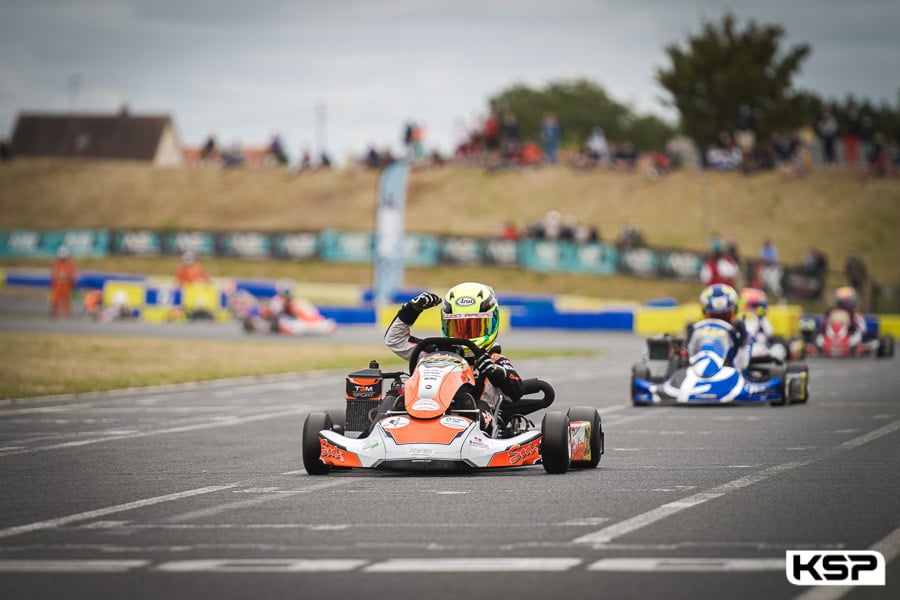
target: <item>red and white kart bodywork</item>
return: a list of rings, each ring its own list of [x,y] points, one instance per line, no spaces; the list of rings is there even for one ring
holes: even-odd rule
[[[485,352],[467,340],[450,338],[429,338],[421,342],[410,362],[415,368],[402,386],[399,373],[382,373],[376,369],[368,371],[374,378],[367,380],[348,378],[347,410],[310,414],[304,423],[302,437],[303,463],[309,475],[325,475],[334,467],[394,470],[427,471],[467,470],[524,466],[542,464],[548,473],[562,473],[573,467],[596,467],[605,448],[600,416],[594,407],[573,407],[567,413],[552,411],[545,413],[540,430],[529,429],[530,421],[508,417],[503,421],[508,427],[486,431],[479,426],[479,412],[474,403],[454,399],[459,387],[476,382],[471,366],[453,347],[467,346],[476,354]],[[349,392],[362,390],[361,396],[370,400],[380,398],[380,379],[396,377],[397,396],[388,394],[380,405],[388,410],[370,410],[374,420],[360,438],[346,435],[354,420],[346,415],[358,411],[353,403],[360,401]],[[552,402],[554,392],[549,383],[537,379],[525,380],[526,394],[543,393],[544,399]],[[495,423],[501,413],[513,415],[516,404],[502,399],[494,413]],[[421,349],[436,343],[441,346],[417,361]]]
[[[812,340],[807,342],[803,347],[804,356],[839,357],[862,357],[866,356],[887,357],[892,357],[894,353],[894,339],[890,336],[883,336],[876,338],[866,339],[856,344],[851,343],[851,328],[853,317],[848,311],[838,309],[832,311],[822,325],[820,333]]]
[[[249,333],[256,332],[267,332],[288,335],[330,335],[336,330],[337,325],[334,319],[324,317],[314,305],[308,301],[300,298],[293,298],[290,302],[290,315],[283,314],[276,317],[268,304],[261,304],[256,297],[245,291],[240,291],[230,299],[229,306],[232,312],[242,323],[244,330]]]

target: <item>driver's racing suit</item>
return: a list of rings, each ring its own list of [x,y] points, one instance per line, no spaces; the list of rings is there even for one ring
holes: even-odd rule
[[[482,427],[487,431],[492,425],[492,414],[500,398],[501,391],[512,403],[518,401],[524,393],[522,380],[509,359],[501,354],[499,346],[495,346],[489,353],[493,362],[504,369],[496,371],[502,375],[493,380],[478,371],[471,358],[465,358],[473,367],[476,383],[474,389],[470,390],[461,389],[459,393],[469,392],[475,400],[482,417]],[[411,335],[411,328],[420,314],[419,310],[408,303],[402,306],[386,331],[384,338],[386,346],[403,359],[409,360],[421,339]]]

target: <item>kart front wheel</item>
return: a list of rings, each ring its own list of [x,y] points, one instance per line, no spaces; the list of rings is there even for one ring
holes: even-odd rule
[[[541,449],[542,463],[546,472],[552,474],[564,473],[569,469],[571,461],[571,446],[569,422],[568,416],[562,412],[554,411],[545,413],[541,426],[542,436]]]
[[[305,470],[311,475],[327,475],[331,469],[331,465],[326,464],[320,459],[321,451],[321,445],[319,439],[319,432],[323,430],[331,430],[333,426],[330,416],[326,413],[313,412],[309,414],[304,422],[302,433],[302,459]]]
[[[568,409],[568,417],[570,421],[586,421],[590,423],[590,436],[588,440],[590,451],[590,459],[585,461],[576,461],[572,462],[572,468],[596,468],[598,465],[604,452],[604,437],[600,414],[595,408],[586,406],[578,406]]]

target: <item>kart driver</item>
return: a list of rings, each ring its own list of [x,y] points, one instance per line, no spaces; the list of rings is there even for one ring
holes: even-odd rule
[[[269,302],[268,307],[273,319],[277,320],[279,317],[284,316],[291,318],[295,318],[298,316],[294,313],[293,302],[293,284],[289,281],[284,281],[280,280],[276,285],[276,293]]]
[[[734,288],[727,284],[717,283],[706,287],[700,294],[700,305],[705,319],[690,326],[685,346],[689,344],[692,332],[700,328],[709,320],[724,321],[730,326],[728,330],[733,343],[733,350],[730,356],[726,358],[726,364],[732,364],[738,371],[743,371],[749,367],[751,353],[745,326],[742,319],[736,319],[736,311],[738,300],[738,295]]]
[[[461,353],[473,367],[476,381],[474,390],[461,389],[455,401],[459,401],[461,394],[471,394],[481,414],[481,427],[488,432],[492,426],[492,414],[501,393],[516,404],[516,412],[523,415],[545,407],[542,400],[519,400],[524,392],[522,381],[509,359],[502,355],[500,347],[494,344],[499,332],[499,305],[493,289],[481,283],[465,282],[452,287],[443,298],[429,292],[424,292],[402,305],[385,333],[385,343],[393,352],[408,361],[420,340],[410,334],[411,327],[424,310],[441,305],[442,329],[444,337],[468,339],[487,352],[475,358],[470,350],[464,349]]]
[[[784,360],[786,356],[781,350],[780,345],[769,348],[769,344],[774,334],[774,328],[767,316],[768,304],[767,294],[763,290],[755,288],[743,288],[740,294],[739,310],[748,338],[752,338],[754,343],[751,353],[753,358],[769,355],[780,361]],[[746,318],[751,315],[749,322]]]
[[[857,295],[855,289],[851,286],[843,286],[834,291],[834,305],[826,311],[822,320],[817,337],[817,344],[821,346],[824,336],[824,330],[832,314],[836,311],[845,311],[851,316],[849,327],[849,343],[850,347],[854,347],[861,343],[867,332],[867,326],[865,318],[863,314],[857,310]]]

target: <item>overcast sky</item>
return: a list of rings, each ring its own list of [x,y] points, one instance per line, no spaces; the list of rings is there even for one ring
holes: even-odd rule
[[[488,98],[517,82],[538,88],[563,79],[586,78],[604,87],[610,95],[641,114],[652,113],[674,122],[675,114],[664,106],[665,91],[655,82],[655,69],[669,66],[663,48],[698,32],[704,19],[719,22],[726,10],[735,13],[742,28],[749,21],[780,24],[786,31],[784,47],[807,42],[813,48],[794,84],[829,98],[843,99],[849,94],[897,105],[900,82],[900,2],[892,0],[747,0],[741,2],[652,0],[255,0],[3,0],[0,40],[0,136],[10,136],[19,110],[114,112],[125,102],[134,114],[171,113],[181,142],[197,146],[212,132],[221,142],[263,146],[276,131],[282,135],[293,160],[304,146],[316,151],[322,143],[334,158],[362,154],[369,144],[398,149],[403,122],[412,119],[425,125],[427,144],[448,152],[485,111]]]

